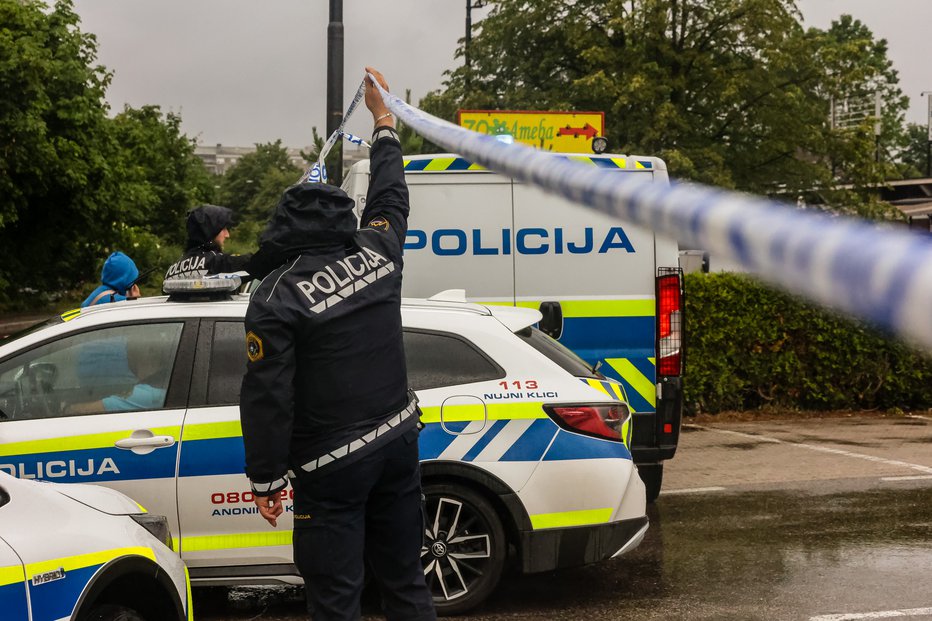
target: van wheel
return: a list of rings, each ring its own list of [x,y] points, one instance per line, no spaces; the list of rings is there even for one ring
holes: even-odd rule
[[[663,474],[663,463],[656,464],[640,464],[636,467],[646,489],[646,499],[648,503],[653,503],[658,497],[661,490]]]
[[[82,618],[82,621],[146,621],[144,617],[140,616],[136,611],[119,605],[107,604],[94,608],[88,616]]]
[[[435,484],[425,486],[425,539],[421,554],[426,583],[432,594],[436,612],[441,615],[460,615],[482,603],[498,585],[506,559],[507,548],[504,530],[496,511],[483,496],[467,488],[452,485]]]

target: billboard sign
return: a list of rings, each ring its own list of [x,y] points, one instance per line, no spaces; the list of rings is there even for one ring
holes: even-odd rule
[[[457,124],[470,130],[491,135],[511,135],[514,140],[543,150],[570,153],[591,153],[592,139],[596,136],[604,136],[605,129],[604,112],[520,111],[496,110],[458,110],[457,115]]]

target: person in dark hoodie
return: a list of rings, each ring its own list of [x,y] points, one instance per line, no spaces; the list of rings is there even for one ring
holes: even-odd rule
[[[139,270],[131,258],[122,252],[116,251],[111,254],[104,263],[101,274],[101,284],[80,304],[82,308],[90,306],[123,300],[140,296],[140,291],[135,282],[139,276]]]
[[[392,118],[374,85],[367,79],[365,101],[375,121],[370,159],[371,178],[365,207],[358,227],[353,202],[340,188],[318,183],[301,183],[286,190],[260,240],[260,248],[253,258],[251,275],[265,279],[252,294],[246,316],[247,371],[242,384],[240,412],[248,477],[261,515],[274,527],[283,511],[282,494],[290,479],[294,490],[294,561],[305,581],[309,612],[315,621],[359,620],[365,557],[382,592],[382,606],[388,620],[435,620],[432,598],[426,585],[420,558],[424,530],[418,454],[418,408],[414,393],[408,390],[401,320],[402,253],[409,209],[400,142]],[[386,89],[382,75],[367,67]]]
[[[168,268],[164,279],[197,278],[215,274],[243,271],[251,255],[228,255],[223,252],[223,245],[230,236],[228,228],[232,223],[233,213],[229,208],[215,205],[202,205],[190,211],[187,220],[187,230],[188,236],[185,252],[182,257]]]

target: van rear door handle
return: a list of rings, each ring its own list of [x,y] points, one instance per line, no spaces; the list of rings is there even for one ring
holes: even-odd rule
[[[175,444],[175,438],[167,435],[154,435],[150,430],[136,430],[129,437],[118,440],[114,443],[114,446],[121,449],[132,450],[134,453],[142,455],[150,453],[156,449],[169,447]]]

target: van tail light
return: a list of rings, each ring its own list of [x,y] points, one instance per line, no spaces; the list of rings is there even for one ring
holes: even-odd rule
[[[657,318],[657,341],[656,345],[657,359],[656,369],[658,378],[680,376],[683,371],[683,354],[684,296],[682,270],[678,268],[660,268],[656,282]]]
[[[624,402],[613,403],[578,405],[558,405],[544,406],[545,411],[559,426],[567,430],[591,436],[622,442],[623,427],[630,414],[628,407]]]

